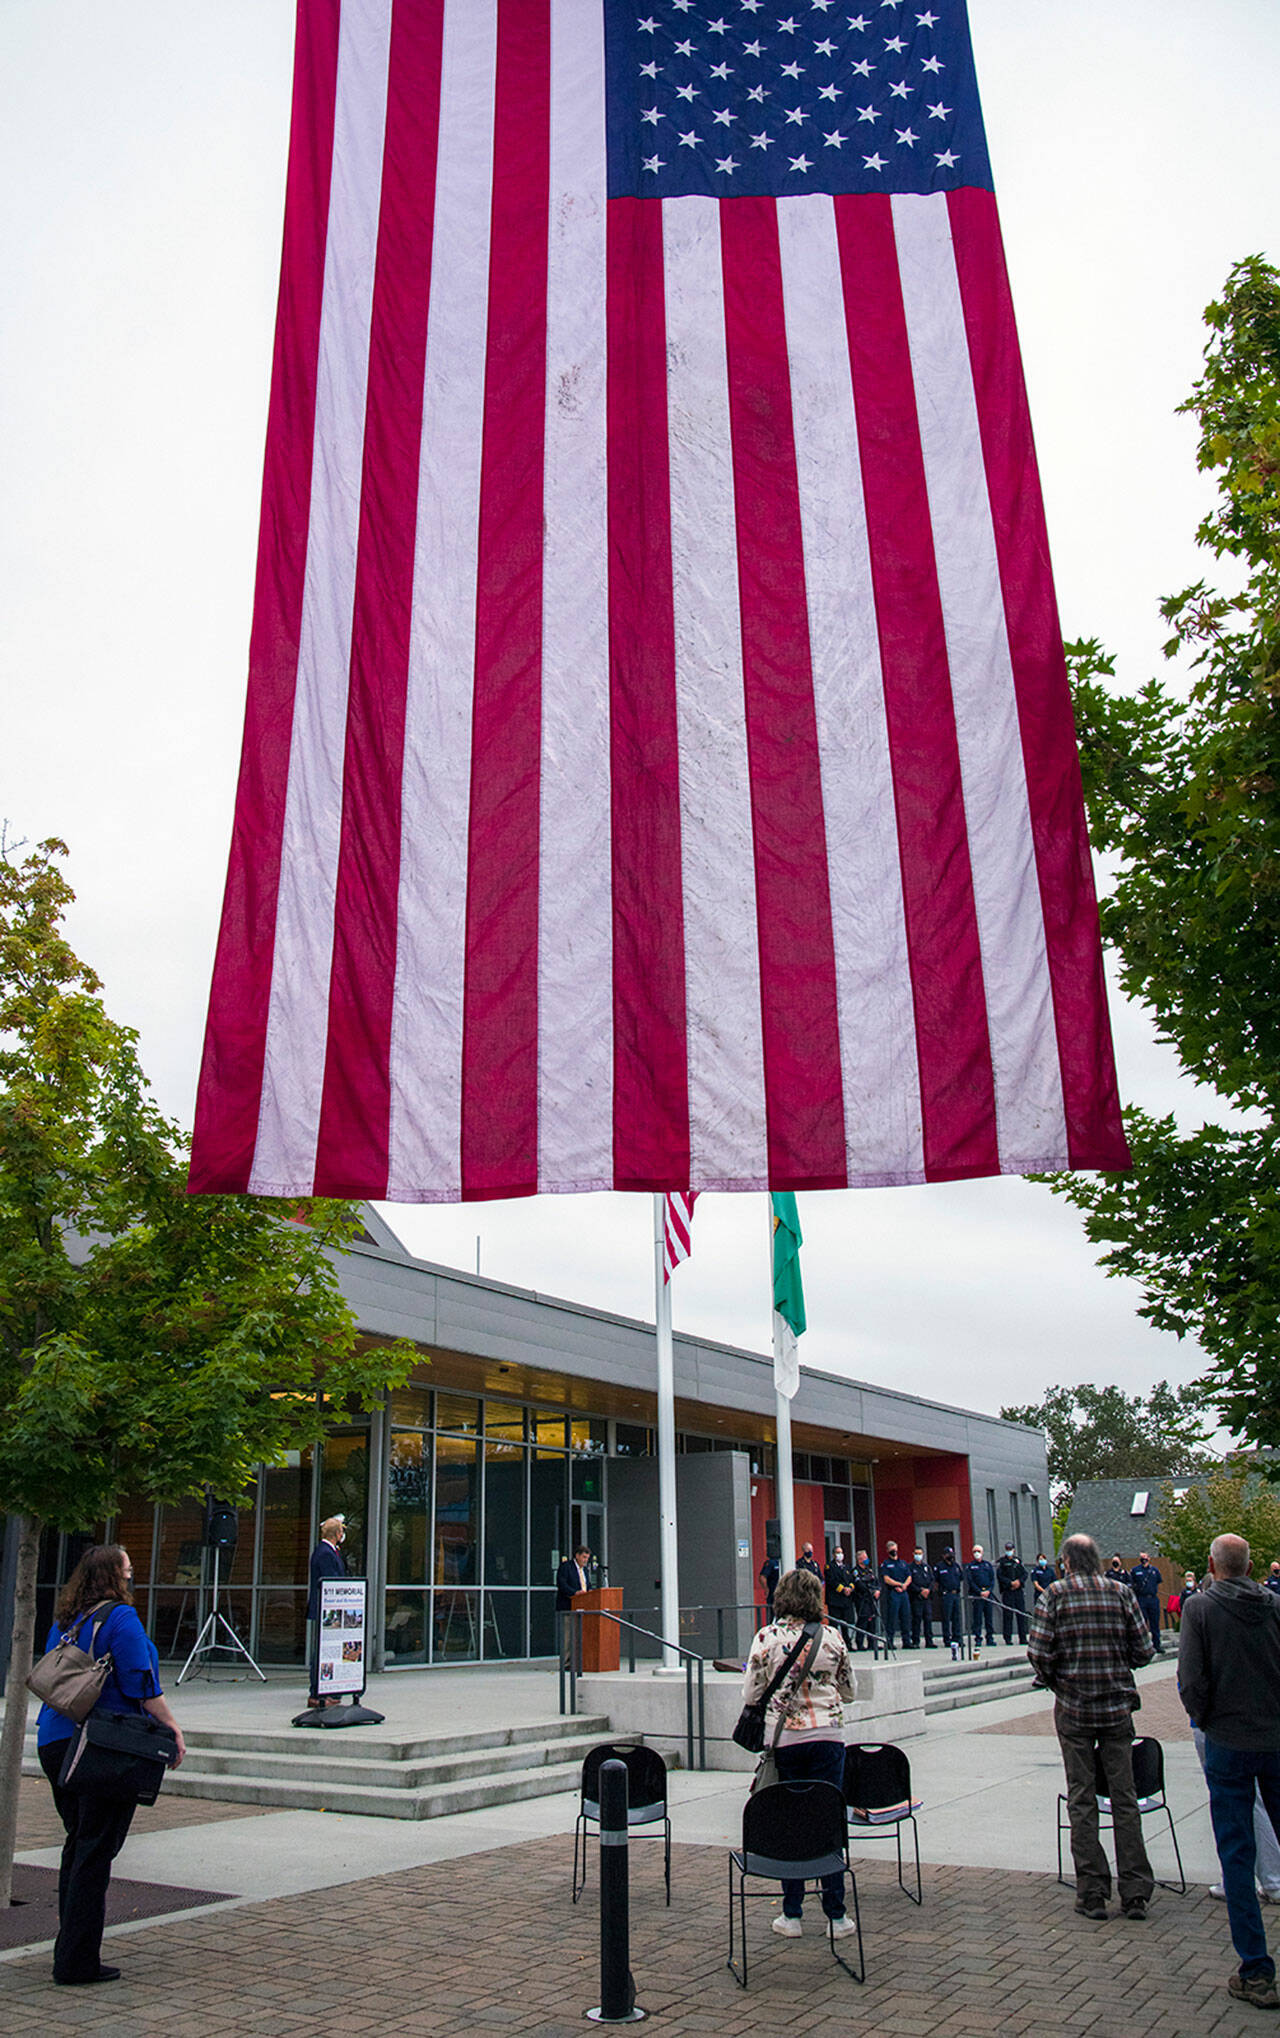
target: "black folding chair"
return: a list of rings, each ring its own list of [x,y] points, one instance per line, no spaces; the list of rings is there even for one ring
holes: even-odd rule
[[[1177,1882],[1158,1880],[1158,1887],[1185,1896],[1187,1887],[1173,1816],[1166,1799],[1162,1743],[1153,1737],[1135,1737],[1132,1748],[1133,1769],[1139,1812],[1143,1818],[1163,1813],[1167,1820],[1179,1878]],[[1113,1826],[1109,1788],[1102,1764],[1099,1758],[1095,1764],[1095,1788],[1100,1816],[1100,1830],[1108,1830],[1101,1820],[1106,1819]],[[1058,1795],[1058,1828],[1057,1832],[1058,1882],[1067,1883],[1063,1870],[1063,1832],[1069,1830],[1068,1800],[1064,1792]]]
[[[917,1905],[923,1904],[918,1829],[912,1806],[910,1762],[902,1749],[894,1744],[850,1744],[845,1751],[843,1794],[847,1808],[850,1832],[866,1838],[895,1837],[897,1845],[897,1870],[899,1887]],[[913,1833],[916,1888],[913,1892],[904,1880],[901,1831],[904,1823],[909,1823]]]
[[[637,1829],[661,1825],[664,1844],[664,1872],[666,1903],[671,1904],[671,1825],[668,1813],[666,1764],[659,1752],[641,1744],[599,1744],[588,1752],[582,1767],[579,1812],[575,1821],[572,1901],[576,1904],[587,1880],[588,1824],[599,1824],[599,1774],[603,1763],[611,1759],[625,1763],[628,1773],[628,1834]],[[581,1839],[581,1875],[579,1871],[579,1844]],[[660,1837],[656,1832],[641,1837]]]
[[[865,1965],[856,1880],[848,1860],[846,1811],[839,1791],[833,1783],[816,1780],[773,1785],[748,1797],[743,1811],[742,1847],[729,1855],[729,1968],[744,1989],[748,1981],[746,1895],[769,1896],[768,1890],[746,1890],[747,1879],[812,1881],[838,1872],[848,1877],[858,1949],[858,1965],[855,1970],[840,1954],[828,1919],[828,1940],[833,1957],[856,1982],[865,1981]],[[737,1877],[736,1894],[742,1945],[740,1971],[735,1961],[735,1872]]]

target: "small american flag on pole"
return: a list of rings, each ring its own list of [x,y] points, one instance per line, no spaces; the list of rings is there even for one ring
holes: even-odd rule
[[[192,1188],[440,1200],[596,1189],[807,1189],[1125,1164],[1072,721],[1027,409],[963,1],[795,0],[299,0],[292,135],[243,762],[196,1120]]]
[[[691,1228],[697,1192],[668,1193],[664,1201],[664,1241],[663,1264],[664,1282],[669,1280],[676,1267],[691,1256]]]

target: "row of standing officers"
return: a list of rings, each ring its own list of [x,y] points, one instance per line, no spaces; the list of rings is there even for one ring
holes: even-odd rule
[[[1028,1629],[1027,1587],[1041,1593],[1059,1576],[1055,1565],[1041,1552],[1033,1568],[1023,1564],[1010,1543],[996,1563],[989,1561],[982,1545],[974,1545],[970,1561],[962,1565],[949,1546],[936,1566],[926,1560],[924,1550],[916,1547],[909,1561],[890,1540],[883,1561],[873,1566],[866,1549],[858,1550],[851,1566],[839,1546],[825,1569],[818,1563],[811,1544],[805,1544],[797,1566],[824,1580],[829,1617],[860,1650],[869,1647],[879,1630],[887,1648],[935,1648],[935,1620],[944,1648],[963,1641],[962,1599],[969,1600],[969,1624],[975,1639],[994,1644],[995,1616],[999,1611],[1003,1641],[1012,1644],[1016,1626],[1019,1643],[1026,1644]],[[775,1559],[767,1559],[760,1572],[768,1599],[767,1618],[772,1619],[772,1594],[779,1570]]]

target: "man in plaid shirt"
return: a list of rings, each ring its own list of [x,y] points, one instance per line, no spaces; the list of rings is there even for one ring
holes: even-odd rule
[[[1039,1678],[1055,1695],[1055,1725],[1063,1757],[1077,1889],[1076,1911],[1088,1918],[1105,1921],[1111,1884],[1110,1868],[1099,1838],[1096,1767],[1102,1769],[1111,1803],[1117,1860],[1117,1882],[1124,1917],[1144,1921],[1155,1882],[1143,1842],[1132,1768],[1133,1712],[1139,1702],[1132,1671],[1153,1657],[1151,1637],[1131,1588],[1103,1577],[1100,1554],[1092,1538],[1076,1534],[1062,1545],[1065,1577],[1047,1586],[1031,1627],[1028,1656]]]

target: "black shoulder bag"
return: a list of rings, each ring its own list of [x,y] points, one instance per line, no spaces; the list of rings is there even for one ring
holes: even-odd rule
[[[815,1631],[820,1640],[822,1629],[821,1623],[810,1623],[805,1625],[794,1647],[788,1654],[759,1699],[744,1706],[732,1732],[732,1740],[750,1753],[758,1754],[763,1751],[765,1743],[765,1719],[769,1703],[785,1677],[813,1638]]]

